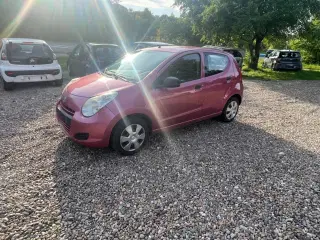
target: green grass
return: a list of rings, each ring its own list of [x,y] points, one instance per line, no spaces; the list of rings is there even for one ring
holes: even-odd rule
[[[242,73],[244,78],[249,79],[253,79],[274,80],[320,80],[320,65],[303,64],[303,66],[304,70],[300,71],[274,71],[270,69],[261,67],[262,65],[263,60],[261,58],[259,62],[259,66],[258,70],[254,70],[250,69],[246,66],[243,67],[243,69]]]
[[[68,57],[66,56],[60,56],[62,57],[57,57],[57,59],[62,68],[62,71],[67,71],[67,63]]]

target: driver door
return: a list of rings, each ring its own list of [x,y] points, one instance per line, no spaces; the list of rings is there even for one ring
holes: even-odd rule
[[[159,75],[158,79],[154,83],[154,88],[152,92],[152,99],[154,100],[152,108],[157,118],[160,128],[166,127],[189,121],[201,117],[202,105],[201,93],[204,81],[202,78],[202,67],[201,55],[198,53],[193,53],[182,56],[170,63],[165,68]],[[162,86],[164,80],[169,77],[177,77],[180,81],[180,86],[175,88],[166,88]]]

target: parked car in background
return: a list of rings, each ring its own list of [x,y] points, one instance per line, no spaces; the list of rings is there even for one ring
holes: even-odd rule
[[[30,82],[35,82],[52,81],[61,86],[63,82],[61,67],[58,62],[55,55],[49,45],[45,41],[32,39],[9,38],[0,39],[0,80],[2,83],[4,90],[12,90],[17,83]]]
[[[70,76],[75,77],[81,77],[93,73],[100,71],[105,69],[105,67],[113,63],[124,55],[126,53],[119,46],[112,44],[104,44],[87,43],[83,44],[78,44],[71,53],[67,62],[68,71]]]
[[[269,55],[270,56],[265,58],[263,63],[263,67],[270,68],[274,70],[302,70],[302,66],[301,55],[299,51],[285,50],[275,50]]]
[[[122,154],[129,155],[136,153],[146,143],[151,132],[170,129],[213,117],[220,116],[223,121],[229,122],[235,119],[242,100],[243,88],[241,72],[235,60],[231,55],[219,50],[190,47],[162,47],[145,49],[131,55],[127,55],[106,68],[104,73],[100,72],[72,80],[65,88],[56,106],[56,116],[66,135],[78,143],[91,147],[104,147],[111,146]]]
[[[245,52],[242,50],[237,49],[233,48],[224,47],[216,46],[207,45],[203,47],[206,48],[212,48],[221,50],[229,53],[233,55],[237,62],[240,68],[241,69],[242,69],[244,56],[245,56]]]
[[[172,44],[161,42],[135,42],[133,45],[133,51],[135,51],[146,48],[155,47],[169,46],[173,46]]]

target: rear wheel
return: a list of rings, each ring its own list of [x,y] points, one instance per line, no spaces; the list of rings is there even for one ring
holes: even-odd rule
[[[229,122],[233,121],[236,117],[238,112],[239,106],[239,99],[237,97],[233,97],[229,99],[224,108],[221,116],[221,120],[225,122]]]
[[[148,140],[150,134],[150,130],[148,125],[144,119],[137,117],[130,117],[123,120],[116,125],[113,131],[111,142],[112,140],[112,147],[118,152],[124,155],[132,155],[136,153],[141,150],[141,149]]]
[[[0,78],[0,80],[2,84],[4,90],[6,91],[10,91],[14,89],[15,85],[15,84],[11,82],[7,82],[2,78]]]

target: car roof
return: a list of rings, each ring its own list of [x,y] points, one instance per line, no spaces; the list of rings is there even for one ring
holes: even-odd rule
[[[295,52],[299,53],[299,51],[293,50],[289,50],[283,49],[285,50],[278,50],[281,52]]]
[[[145,51],[149,50],[158,51],[169,52],[176,53],[180,53],[194,50],[202,52],[207,51],[219,53],[230,54],[219,49],[211,48],[207,48],[191,46],[158,46],[160,47],[156,47],[141,49],[141,51]]]
[[[31,42],[33,43],[42,44],[47,43],[43,40],[36,39],[24,38],[3,38],[4,42],[5,42],[9,43],[7,42],[20,43],[26,42],[31,43]]]
[[[166,43],[162,42],[136,42],[133,44],[146,44],[159,45],[157,46],[161,45],[160,46],[164,45],[173,46],[173,44]]]
[[[240,51],[240,49],[230,47],[216,46],[210,45],[206,45],[201,48],[209,48],[223,50],[227,50]]]
[[[108,46],[115,47],[119,47],[119,46],[115,44],[101,43],[87,43],[87,45],[92,46]]]

